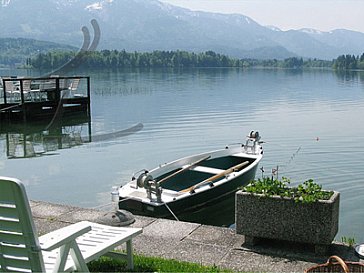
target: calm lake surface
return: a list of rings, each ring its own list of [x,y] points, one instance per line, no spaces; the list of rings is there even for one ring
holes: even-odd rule
[[[343,236],[355,238],[358,243],[364,240],[364,128],[362,119],[364,115],[364,73],[358,72],[342,75],[329,71],[253,70],[226,69],[196,69],[179,71],[168,70],[148,71],[83,71],[78,74],[91,76],[91,122],[65,127],[60,130],[65,135],[76,132],[83,137],[106,135],[126,129],[139,123],[144,124],[142,129],[128,136],[111,138],[96,137],[94,142],[72,145],[61,150],[56,144],[52,151],[30,158],[8,158],[9,134],[15,135],[16,131],[3,132],[0,136],[0,175],[18,177],[25,183],[30,199],[40,200],[91,208],[110,203],[110,191],[112,186],[125,184],[133,173],[143,168],[150,169],[162,163],[188,155],[222,147],[230,143],[243,142],[251,130],[259,131],[264,141],[265,154],[262,163],[266,175],[270,175],[272,169],[278,167],[280,176],[290,177],[293,184],[312,178],[326,189],[335,190],[341,192],[339,239]],[[204,222],[220,225],[233,224],[233,201],[228,200],[214,209],[217,213]],[[31,136],[38,143],[50,133],[41,128]],[[13,71],[0,70],[0,75],[30,75],[28,71],[17,70]],[[194,216],[197,222],[201,216]],[[258,170],[257,177],[262,175]],[[33,72],[34,77],[40,75]]]

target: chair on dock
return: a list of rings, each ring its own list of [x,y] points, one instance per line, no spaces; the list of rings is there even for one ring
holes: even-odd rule
[[[59,82],[59,86],[60,90],[63,90],[68,89],[69,84],[69,80],[67,79],[60,79]]]
[[[89,272],[86,263],[96,259],[103,255],[108,255],[112,257],[122,257],[127,259],[129,268],[133,268],[132,243],[132,239],[143,231],[139,228],[113,227],[84,221],[76,223],[49,233],[39,237],[37,235],[25,189],[22,183],[18,179],[4,177],[0,177],[0,253],[0,272],[16,271],[17,272],[51,272],[76,271]],[[126,254],[111,252],[115,247],[126,242]]]
[[[23,80],[22,84],[22,88],[24,96],[24,98],[33,101],[40,100],[40,89],[31,89],[31,80]]]
[[[76,97],[79,95],[74,93],[78,88],[79,82],[80,84],[80,79],[75,78],[77,79],[72,79],[71,81],[67,79],[60,79],[59,82],[59,87],[62,92],[61,95],[62,98],[69,98]]]
[[[6,96],[8,100],[14,102],[19,100],[20,102],[20,92],[17,87],[17,85],[16,87],[12,81],[5,81],[5,85],[4,87],[6,92]]]
[[[69,88],[68,88],[71,94],[72,92],[73,96],[74,97],[82,97],[82,94],[78,94],[74,92],[77,91],[80,81],[80,79],[78,78],[75,79],[74,78],[70,84]]]
[[[22,79],[21,84],[14,84],[13,81],[5,81],[5,87],[7,95],[7,98],[9,98],[9,101],[13,100],[13,102],[17,101],[21,101],[21,95],[23,92],[24,100],[33,100],[32,98],[32,94],[31,92],[36,90],[31,90],[31,80],[23,80]]]
[[[69,80],[65,78],[60,78],[60,76],[56,74],[52,74],[51,76],[50,74],[50,78],[54,78],[57,79],[58,77],[59,85],[59,90],[64,91],[64,90],[68,90],[69,88]]]

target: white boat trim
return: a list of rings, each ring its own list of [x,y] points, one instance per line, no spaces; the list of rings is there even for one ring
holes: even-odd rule
[[[193,195],[205,192],[211,189],[211,187],[219,187],[240,176],[254,168],[256,168],[262,158],[263,155],[259,134],[257,134],[257,138],[253,137],[249,138],[246,145],[237,146],[203,153],[178,159],[171,162],[162,164],[146,173],[153,179],[177,170],[186,169],[193,171],[214,175],[222,174],[221,178],[215,181],[209,181],[196,187],[198,184],[186,189],[190,191],[179,190],[180,191],[163,188],[163,185],[156,186],[162,189],[158,196],[153,192],[148,194],[146,188],[138,186],[137,179],[132,180],[118,189],[118,193],[121,201],[129,199],[135,200],[148,206],[155,207],[165,206],[168,203],[189,198]],[[206,158],[210,160],[228,156],[244,158],[249,160],[250,164],[238,170],[233,170],[229,173],[225,174],[223,173],[229,169],[222,169],[214,167],[208,167],[199,165],[193,166],[193,162],[197,162]],[[252,141],[253,145],[248,145],[248,141]]]

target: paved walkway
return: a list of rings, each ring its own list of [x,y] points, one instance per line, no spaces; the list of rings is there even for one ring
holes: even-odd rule
[[[143,228],[143,233],[136,238],[133,242],[135,252],[147,256],[156,256],[171,259],[193,262],[205,265],[213,265],[238,271],[271,272],[301,272],[314,265],[324,263],[329,256],[316,256],[313,251],[313,247],[299,244],[289,244],[285,242],[265,241],[251,248],[244,247],[244,236],[235,234],[234,230],[227,228],[208,226],[199,224],[138,216],[135,216],[136,221],[129,226]],[[38,232],[42,234],[78,221],[85,220],[103,223],[112,223],[111,213],[108,214],[104,211],[60,205],[37,201],[31,201],[31,206]],[[355,261],[360,261],[352,249],[336,242],[330,249],[332,255],[337,255],[346,260]]]

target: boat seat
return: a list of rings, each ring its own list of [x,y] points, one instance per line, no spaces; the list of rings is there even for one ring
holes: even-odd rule
[[[246,155],[248,154],[241,152],[237,153],[231,155],[232,157],[243,158],[248,158],[250,157]]]
[[[196,166],[192,168],[191,169],[191,170],[213,174],[218,174],[226,170],[214,168],[201,166]]]

